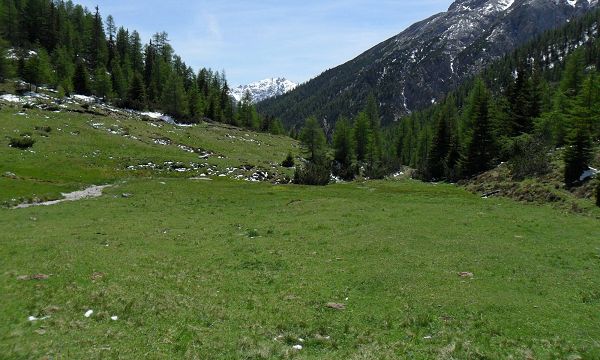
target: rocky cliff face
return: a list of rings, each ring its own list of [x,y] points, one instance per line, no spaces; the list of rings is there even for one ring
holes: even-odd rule
[[[259,108],[262,112],[280,117],[289,125],[301,122],[306,116],[315,115],[323,120],[334,121],[340,115],[354,115],[362,108],[369,93],[373,92],[380,103],[384,123],[392,122],[415,110],[421,109],[434,102],[492,61],[547,30],[564,25],[573,18],[583,14],[598,5],[598,0],[458,0],[451,5],[447,12],[441,13],[413,25],[398,35],[378,45],[345,64],[325,72],[316,78],[285,95],[259,104]]]

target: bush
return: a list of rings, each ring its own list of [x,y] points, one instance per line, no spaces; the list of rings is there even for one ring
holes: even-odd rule
[[[285,160],[281,164],[283,167],[290,168],[294,167],[295,163],[293,156],[290,151],[287,156]]]
[[[515,138],[510,146],[510,157],[509,166],[513,179],[518,180],[522,180],[528,177],[538,176],[546,174],[550,171],[550,158],[548,154],[549,148],[540,137],[535,137],[526,134]]]
[[[600,206],[600,177],[597,181],[596,190],[596,204],[599,208]]]
[[[301,167],[297,167],[294,176],[294,183],[298,184],[307,185],[314,185],[323,186],[328,184],[330,180],[330,167],[326,162],[322,161],[323,162],[309,162]]]
[[[33,138],[29,137],[21,137],[19,138],[11,138],[9,144],[10,147],[17,148],[22,150],[30,148],[34,145],[35,141]]]

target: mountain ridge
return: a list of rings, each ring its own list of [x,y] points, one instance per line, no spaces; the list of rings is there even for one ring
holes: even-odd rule
[[[249,91],[251,96],[252,102],[256,103],[264,100],[284,94],[294,89],[299,85],[283,77],[273,77],[245,85],[241,85],[235,88],[231,89],[230,94],[237,101],[241,101],[245,93]]]
[[[309,116],[314,115],[324,122],[333,123],[340,115],[353,116],[364,106],[368,93],[374,93],[380,105],[383,123],[390,123],[412,112],[435,102],[457,86],[464,80],[479,72],[488,64],[545,31],[559,26],[597,6],[598,0],[485,0],[459,0],[450,5],[448,11],[436,14],[412,25],[402,32],[366,51],[357,57],[335,68],[328,70],[292,91],[275,99],[269,99],[258,104],[259,111],[267,115],[277,115],[289,126],[296,126]]]

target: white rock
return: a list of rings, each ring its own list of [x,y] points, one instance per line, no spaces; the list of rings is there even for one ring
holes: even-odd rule
[[[294,345],[293,348],[293,349],[298,350],[302,350],[303,348],[303,346],[299,344],[298,345]]]
[[[87,318],[88,318],[92,315],[94,311],[93,310],[89,310],[83,315]]]

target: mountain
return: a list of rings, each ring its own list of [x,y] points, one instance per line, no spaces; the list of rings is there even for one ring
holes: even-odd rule
[[[278,116],[289,126],[295,126],[303,122],[306,117],[314,115],[324,121],[331,123],[341,115],[353,116],[364,107],[368,93],[373,93],[379,101],[383,124],[390,123],[414,111],[435,103],[449,91],[457,87],[461,82],[482,70],[486,65],[545,31],[565,24],[598,5],[598,0],[458,0],[451,5],[448,10],[411,26],[401,33],[376,46],[348,62],[326,72],[282,96],[264,101],[257,105],[262,114]]]
[[[284,94],[296,88],[298,84],[284,78],[271,78],[245,85],[241,85],[231,90],[230,95],[234,97],[238,101],[240,101],[246,92],[249,91],[253,102],[255,103]]]

